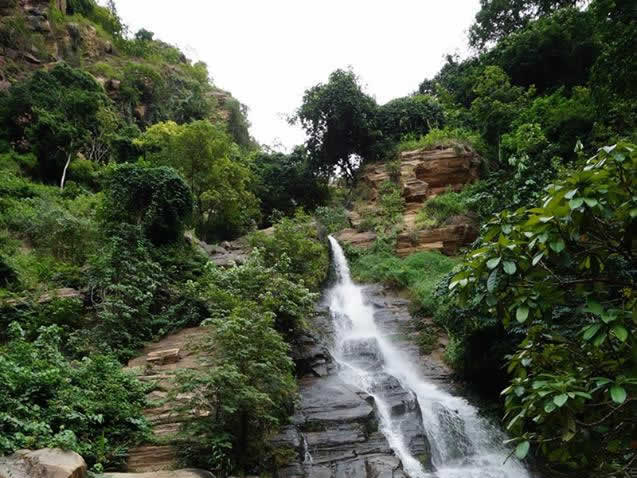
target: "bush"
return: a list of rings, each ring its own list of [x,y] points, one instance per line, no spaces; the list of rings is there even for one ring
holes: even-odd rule
[[[532,448],[558,471],[585,474],[614,473],[629,466],[635,426],[629,419],[635,414],[634,398],[637,391],[637,380],[627,371],[635,367],[634,349],[636,300],[634,267],[637,202],[633,193],[637,184],[637,146],[625,142],[603,148],[582,167],[549,186],[535,208],[522,208],[495,215],[483,230],[481,246],[469,253],[448,286],[463,304],[471,303],[488,320],[511,332],[519,331],[520,342],[514,352],[502,358],[511,374],[510,385],[504,390],[507,426],[518,444],[518,456],[523,458]],[[484,335],[481,342],[487,345],[498,336]]]
[[[378,127],[382,133],[384,139],[389,139],[393,142],[400,140],[405,134],[421,135],[425,135],[433,128],[443,127],[444,119],[442,106],[433,97],[426,95],[414,95],[406,97],[394,99],[379,107],[377,115]]]
[[[270,267],[275,267],[289,277],[293,281],[298,282],[312,291],[317,291],[327,276],[329,265],[329,259],[326,245],[319,240],[317,228],[310,217],[300,210],[293,218],[285,218],[275,225],[273,233],[268,235],[260,232],[254,233],[249,240],[252,246],[262,249],[265,264]]]
[[[180,375],[181,391],[191,398],[186,402],[185,411],[198,410],[207,412],[184,424],[182,432],[182,451],[186,456],[187,461],[195,466],[230,473],[234,470],[245,470],[264,465],[264,441],[291,412],[295,393],[295,382],[292,374],[293,362],[288,356],[289,348],[273,327],[273,315],[239,307],[228,318],[211,321],[210,326],[210,338],[202,345],[209,350],[215,349],[215,357],[205,361],[201,371],[185,372]]]
[[[429,199],[424,203],[417,216],[416,223],[419,227],[431,228],[439,226],[443,224],[445,220],[452,216],[459,215],[466,215],[470,213],[470,207],[472,203],[473,195],[472,189],[466,189],[460,192],[449,191]]]
[[[172,168],[164,167],[152,168],[131,164],[125,164],[111,168],[106,177],[104,213],[107,222],[116,224],[124,222],[136,226],[140,226],[149,240],[155,244],[164,244],[177,241],[182,237],[185,226],[191,218],[193,206],[193,199],[189,188],[184,181]]]
[[[319,223],[323,226],[328,234],[335,233],[349,227],[349,222],[346,211],[343,207],[338,207],[322,206],[317,208],[314,214]]]
[[[145,389],[136,379],[122,371],[119,362],[104,356],[96,355],[78,362],[69,362],[61,353],[59,347],[59,329],[54,326],[41,329],[39,337],[34,341],[23,339],[20,327],[14,323],[11,327],[12,340],[0,348],[0,453],[7,454],[18,449],[52,447],[60,446],[74,450],[83,456],[89,465],[99,464],[107,466],[120,465],[127,449],[147,428],[142,412],[144,401]]]
[[[433,129],[425,135],[415,138],[408,138],[398,143],[398,151],[408,151],[420,149],[429,149],[453,147],[459,150],[474,150],[482,153],[486,148],[478,133],[464,129],[456,128],[444,128],[442,129]]]
[[[402,221],[402,217],[405,207],[405,201],[402,195],[402,191],[400,186],[386,179],[378,188],[378,208],[375,220],[375,229],[378,234],[383,235],[393,235],[398,224]]]

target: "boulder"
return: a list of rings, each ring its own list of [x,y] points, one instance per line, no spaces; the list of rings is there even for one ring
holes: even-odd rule
[[[111,91],[119,91],[121,86],[121,81],[119,80],[113,79],[109,79],[106,83],[106,88]]]
[[[21,450],[9,457],[0,459],[0,478],[85,478],[87,475],[87,467],[85,462],[81,456],[75,452],[62,450],[55,448],[48,448],[33,451],[29,450]]]
[[[354,229],[344,229],[336,235],[336,238],[339,242],[362,248],[368,248],[372,245],[376,238],[376,234],[371,231],[359,232]]]
[[[146,360],[149,365],[163,365],[173,363],[177,363],[180,359],[180,348],[171,348],[169,349],[160,350],[149,352],[147,355]]]
[[[146,116],[147,112],[147,106],[142,104],[135,106],[134,113],[135,117],[140,121],[144,120]]]
[[[430,250],[438,250],[445,254],[450,255],[457,254],[461,247],[471,243],[478,237],[478,230],[474,223],[468,221],[464,223],[448,225],[430,230],[418,231],[410,233],[401,233],[397,239],[396,252],[398,256],[404,257],[415,252]]]
[[[183,470],[158,471],[143,473],[107,473],[103,475],[103,478],[216,478],[213,474],[207,471],[195,469],[181,469]]]

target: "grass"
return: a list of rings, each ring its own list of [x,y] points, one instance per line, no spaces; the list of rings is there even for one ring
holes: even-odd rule
[[[452,216],[461,215],[466,215],[470,212],[471,200],[474,194],[472,188],[467,188],[459,192],[450,191],[427,200],[423,205],[418,214],[416,221],[416,225],[422,228],[431,228],[439,226],[447,219]]]
[[[437,252],[426,251],[413,254],[403,259],[399,258],[388,252],[379,251],[363,254],[353,259],[351,266],[353,277],[357,280],[363,282],[380,282],[395,288],[408,290],[413,302],[414,307],[424,314],[432,314],[435,308],[434,294],[437,283],[455,267],[457,260]]]
[[[397,149],[400,152],[421,149],[432,149],[442,147],[453,147],[457,149],[466,149],[482,151],[482,141],[478,134],[465,129],[457,128],[445,128],[441,129],[433,129],[425,135],[418,138],[409,138],[402,141],[398,144]]]

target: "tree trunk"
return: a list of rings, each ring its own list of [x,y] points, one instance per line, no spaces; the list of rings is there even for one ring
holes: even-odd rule
[[[72,156],[72,153],[68,153],[68,158],[64,168],[60,184],[61,191],[62,189],[63,191],[65,182],[67,170],[70,164]]]

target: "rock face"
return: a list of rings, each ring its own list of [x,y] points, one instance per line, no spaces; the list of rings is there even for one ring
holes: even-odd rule
[[[209,260],[218,266],[223,267],[230,267],[243,264],[249,255],[250,248],[244,239],[239,239],[232,241],[225,241],[218,245],[212,245],[198,239],[190,234],[186,234],[186,238],[198,247],[208,256]]]
[[[449,223],[434,229],[418,229],[416,219],[419,211],[426,200],[448,190],[459,191],[466,185],[476,181],[479,176],[480,159],[475,152],[463,147],[447,148],[426,149],[404,152],[399,155],[400,169],[399,180],[406,206],[403,218],[403,229],[398,238],[396,253],[401,256],[424,250],[437,250],[449,255],[456,254],[461,247],[473,241],[477,236],[477,229],[473,220],[466,216],[456,217]],[[370,231],[359,231],[360,227],[366,214],[374,214],[379,188],[382,183],[391,179],[384,163],[370,165],[365,168],[362,180],[368,186],[371,204],[365,211],[350,213],[351,228],[341,231],[336,237],[340,242],[363,248],[371,247],[377,235]]]
[[[179,400],[185,398],[177,396],[176,402],[172,400],[166,401],[175,385],[174,380],[176,369],[193,369],[201,366],[199,359],[201,352],[197,347],[197,343],[205,333],[205,328],[197,327],[182,330],[148,346],[141,355],[129,361],[128,368],[136,373],[140,380],[154,382],[158,385],[148,396],[150,406],[143,412],[152,427],[153,435],[167,444],[160,445],[152,444],[144,444],[130,450],[127,462],[127,469],[132,472],[149,473],[146,475],[120,475],[133,477],[138,476],[142,478],[151,477],[178,478],[205,477],[210,475],[192,475],[192,470],[176,475],[158,475],[158,471],[175,469],[177,464],[176,448],[169,444],[170,440],[179,430],[181,424],[186,417],[178,412]],[[108,476],[121,476],[116,474]]]
[[[379,426],[379,417],[373,397],[345,383],[339,376],[339,367],[328,351],[333,329],[332,320],[325,309],[319,308],[311,322],[315,335],[306,335],[295,348],[293,354],[299,378],[299,400],[289,425],[283,428],[270,444],[288,459],[278,464],[274,477],[282,478],[407,478],[400,460],[394,453]],[[425,466],[429,467],[429,447],[416,398],[391,376],[381,374],[374,386],[374,394],[381,395],[389,404],[392,415],[403,418],[402,431],[413,454],[421,458]],[[408,301],[390,295],[382,288],[369,288],[368,299],[374,304],[377,324],[389,335],[406,336],[408,326],[412,326],[412,318],[408,311]],[[361,338],[353,340],[345,346],[344,353],[355,356],[359,367],[377,367],[382,359],[375,340]],[[446,367],[430,358],[423,358],[423,362],[432,375],[447,379],[449,372]],[[316,363],[322,368],[320,374],[315,371]],[[406,348],[414,346],[404,343]]]
[[[4,458],[0,458],[0,478],[85,478],[87,475],[87,468],[86,464],[81,456],[75,452],[58,449],[47,448],[33,451],[27,450],[22,450],[9,457]]]
[[[468,217],[467,222],[460,224],[445,226],[429,230],[417,231],[414,239],[413,233],[402,233],[398,236],[396,248],[397,255],[404,257],[412,253],[427,250],[439,250],[445,254],[450,255],[456,255],[461,247],[474,241],[478,235],[478,229]]]

